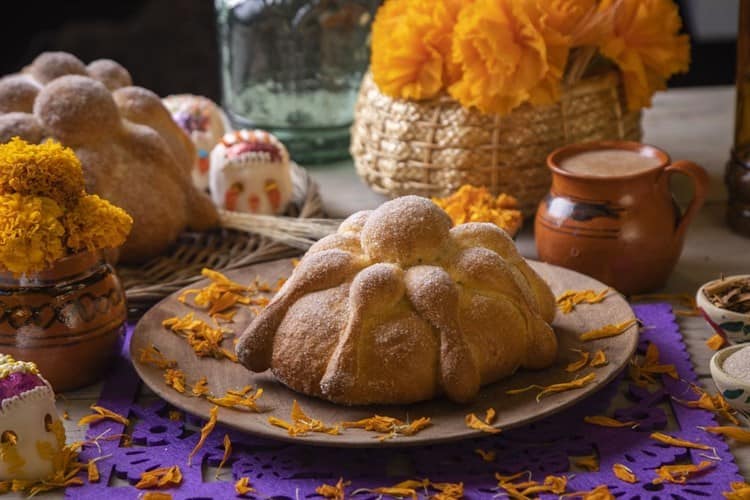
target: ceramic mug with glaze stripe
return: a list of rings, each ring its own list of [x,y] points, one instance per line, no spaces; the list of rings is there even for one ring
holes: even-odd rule
[[[625,294],[641,293],[656,289],[664,285],[679,258],[687,228],[703,204],[708,190],[709,178],[705,170],[693,162],[683,160],[672,162],[666,152],[652,146],[626,141],[599,141],[569,145],[555,150],[548,156],[547,163],[552,175],[552,185],[549,193],[539,206],[535,221],[535,239],[540,260],[575,270],[596,278]],[[694,187],[694,194],[686,210],[682,212],[674,200],[669,185],[669,178],[676,173],[688,176]],[[591,164],[591,173],[562,167],[574,157],[593,152],[613,152],[614,156],[600,155],[603,165]],[[634,167],[630,173],[615,161],[619,151],[624,156],[641,157],[646,165],[643,169]]]

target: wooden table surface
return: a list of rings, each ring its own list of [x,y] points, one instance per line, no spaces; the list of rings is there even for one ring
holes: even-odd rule
[[[644,113],[644,141],[664,149],[675,159],[690,159],[702,165],[711,173],[711,187],[708,202],[688,232],[686,244],[679,262],[664,291],[672,293],[683,292],[693,294],[701,284],[722,274],[750,273],[750,240],[731,233],[724,222],[726,192],[722,181],[724,168],[732,143],[734,107],[734,89],[729,87],[705,87],[707,88],[673,89],[655,96],[653,107]],[[346,161],[328,165],[310,167],[313,176],[319,183],[327,211],[331,217],[344,217],[360,209],[374,208],[386,199],[372,192],[357,177],[351,162]],[[703,343],[712,333],[702,318],[690,317],[678,319],[695,367],[707,389],[714,390],[707,363],[712,353]],[[99,385],[64,395],[58,406],[68,411],[71,418],[65,423],[69,441],[81,439],[85,432],[74,423],[82,416],[89,413],[88,406],[95,402],[99,392]],[[526,227],[518,238],[519,249],[527,258],[535,258],[536,254],[531,227]],[[744,477],[750,477],[750,446],[733,448],[736,458]],[[678,198],[686,199],[688,194],[683,185],[678,187]]]

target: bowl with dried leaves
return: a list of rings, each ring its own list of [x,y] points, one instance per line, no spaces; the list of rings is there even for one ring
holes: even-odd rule
[[[698,307],[706,320],[718,334],[732,344],[737,344],[750,341],[750,275],[735,275],[708,282],[699,288],[696,295],[696,302]]]
[[[740,345],[728,346],[714,354],[710,361],[710,370],[714,383],[718,390],[729,404],[736,409],[746,413],[750,412],[750,345]]]

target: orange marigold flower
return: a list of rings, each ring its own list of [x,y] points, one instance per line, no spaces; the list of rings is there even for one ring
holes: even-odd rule
[[[465,107],[474,107],[485,113],[506,114],[531,97],[531,90],[538,86],[549,70],[546,44],[542,34],[532,20],[528,9],[530,1],[514,2],[507,0],[478,0],[461,10],[454,31],[452,55],[462,70],[462,78],[449,88],[449,93]]]
[[[622,73],[629,108],[634,110],[650,106],[653,93],[666,88],[666,80],[673,74],[687,71],[690,60],[690,48],[688,35],[679,35],[682,25],[677,7],[672,0],[603,0],[600,6],[600,10],[615,9],[612,30],[606,35],[600,46],[600,52],[617,64]]]
[[[452,32],[460,9],[467,2],[463,0],[390,0],[379,9],[372,28],[372,48],[371,67],[374,80],[382,92],[393,97],[420,100],[434,97],[448,84],[458,78],[458,66],[451,61]]]

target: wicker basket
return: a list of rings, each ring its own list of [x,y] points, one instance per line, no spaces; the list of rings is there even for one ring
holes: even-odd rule
[[[494,193],[506,192],[517,198],[525,215],[532,215],[549,188],[550,175],[545,165],[546,157],[552,150],[565,144],[601,139],[641,140],[640,113],[627,111],[618,72],[612,71],[599,76],[587,78],[565,89],[559,104],[535,107],[525,104],[506,116],[486,115],[466,109],[448,96],[420,102],[393,99],[380,92],[369,73],[363,80],[355,110],[355,118],[352,130],[351,152],[358,173],[375,191],[392,196],[415,194],[426,196],[446,196],[464,184],[486,186]]]

